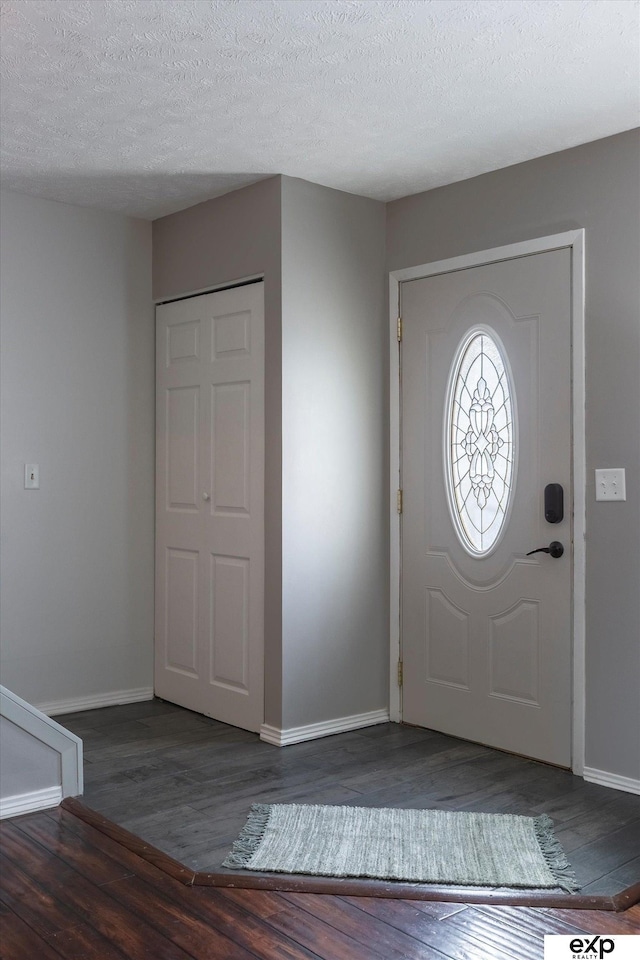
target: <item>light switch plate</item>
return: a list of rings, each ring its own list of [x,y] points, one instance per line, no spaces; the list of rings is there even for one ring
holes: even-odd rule
[[[622,501],[626,500],[626,489],[625,468],[610,468],[608,469],[596,469],[595,474],[596,496],[596,501],[607,500]]]
[[[25,464],[24,487],[26,489],[39,489],[40,486],[39,481],[39,464]]]

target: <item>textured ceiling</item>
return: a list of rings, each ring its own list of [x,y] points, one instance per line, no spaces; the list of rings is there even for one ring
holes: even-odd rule
[[[637,0],[241,0],[8,0],[2,3],[2,183],[10,189],[148,218],[159,216],[280,172],[385,201],[617,133],[639,124],[640,6]]]

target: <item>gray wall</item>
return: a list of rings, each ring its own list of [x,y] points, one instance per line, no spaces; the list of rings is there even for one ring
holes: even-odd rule
[[[154,410],[153,313],[151,303],[151,227],[146,222],[12,193],[3,193],[1,226],[2,478],[1,617],[3,682],[32,704],[48,703],[152,686],[153,588],[153,519]],[[24,462],[39,462],[41,490],[24,491]]]
[[[387,267],[392,270],[580,227],[586,230],[587,602],[587,689],[586,766],[640,779],[640,285],[640,136],[633,131],[388,204],[387,211]],[[627,471],[627,502],[618,504],[595,502],[593,470],[598,467],[625,467]]]
[[[250,186],[154,222],[154,299],[167,299],[259,273],[265,276],[266,364],[266,490],[265,722],[279,729],[386,707],[387,643],[385,433],[383,269],[384,263],[384,205],[282,176]]]
[[[283,493],[283,728],[288,728],[383,708],[388,704],[388,569],[386,444],[388,412],[385,381],[387,320],[384,305],[384,204],[294,179],[282,177],[282,341]]]
[[[258,274],[264,274],[265,314],[265,425],[266,447],[265,479],[265,721],[279,728],[281,722],[282,674],[281,648],[282,608],[281,498],[282,494],[281,445],[282,417],[281,394],[281,177],[274,177],[155,221],[153,225],[153,296],[156,301],[173,298]]]
[[[61,765],[59,752],[29,734],[4,716],[0,716],[0,797],[3,801],[9,798],[61,785]]]
[[[153,321],[151,309],[149,223],[8,193],[2,210],[2,666],[5,682],[30,702],[40,703],[151,685],[153,616]],[[274,177],[153,223],[153,297],[167,299],[258,273],[264,274],[267,330],[266,723],[285,728],[376,709],[387,701],[387,469],[386,310],[383,293],[383,205],[285,177]],[[639,143],[635,131],[387,205],[388,270],[579,227],[587,228],[587,428],[588,432],[587,765],[637,779],[640,775],[640,588],[638,573],[640,550],[640,302]],[[627,467],[627,503],[594,503],[593,470],[597,466]],[[40,462],[41,491],[23,491],[23,462]]]

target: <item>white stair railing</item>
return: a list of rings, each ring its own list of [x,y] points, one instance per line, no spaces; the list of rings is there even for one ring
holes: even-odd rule
[[[0,818],[34,811],[57,805],[63,797],[80,795],[83,791],[83,759],[82,740],[74,734],[5,687],[0,686],[0,717],[13,724],[33,739],[34,757],[38,755],[37,743],[43,744],[59,755],[57,783],[48,784],[45,789],[28,789],[29,751],[27,746],[25,754],[25,777],[26,791],[18,795],[5,796],[5,784],[0,788]]]

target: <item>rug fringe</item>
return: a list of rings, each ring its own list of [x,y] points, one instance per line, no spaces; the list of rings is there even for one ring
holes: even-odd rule
[[[534,830],[541,852],[546,863],[561,889],[572,894],[579,890],[580,886],[560,844],[553,831],[553,820],[545,814],[534,818]]]
[[[247,821],[238,838],[233,844],[232,850],[222,863],[222,867],[235,868],[247,868],[249,861],[259,847],[264,835],[271,811],[272,804],[252,804]]]

